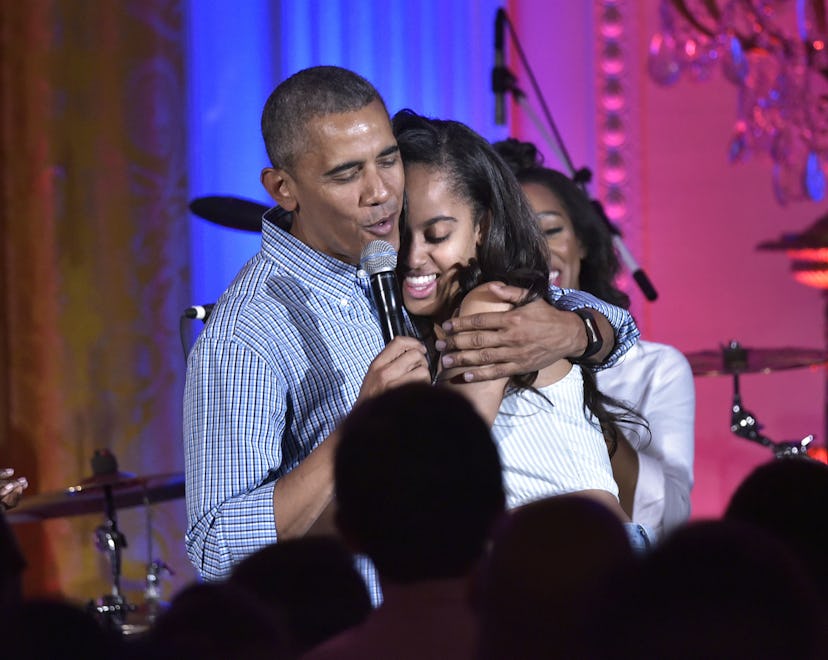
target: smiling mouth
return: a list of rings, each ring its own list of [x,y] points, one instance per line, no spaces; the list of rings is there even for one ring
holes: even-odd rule
[[[436,281],[439,276],[435,273],[427,275],[409,275],[404,278],[404,292],[414,299],[421,299],[426,298],[432,294],[436,287]]]

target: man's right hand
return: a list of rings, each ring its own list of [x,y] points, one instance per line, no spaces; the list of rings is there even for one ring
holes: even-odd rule
[[[374,397],[385,391],[404,384],[416,382],[431,383],[431,378],[427,358],[427,352],[425,347],[419,339],[404,336],[400,336],[393,339],[377,356],[372,362],[364,379],[355,405],[363,401]]]

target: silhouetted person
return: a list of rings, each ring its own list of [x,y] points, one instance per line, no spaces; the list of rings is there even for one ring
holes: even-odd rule
[[[233,658],[281,660],[294,657],[282,618],[270,607],[260,601],[251,593],[235,584],[226,583],[196,583],[185,588],[174,597],[168,610],[161,614],[147,635],[137,642],[137,648],[142,649],[142,656],[164,660],[222,660]]]
[[[772,460],[754,469],[736,489],[725,512],[725,518],[744,521],[761,527],[790,546],[804,562],[808,572],[817,582],[824,599],[828,603],[828,465],[806,458],[792,457]]]
[[[468,599],[469,577],[479,560],[495,520],[503,513],[505,500],[498,454],[487,426],[464,396],[440,387],[412,383],[387,392],[356,407],[342,425],[342,435],[335,459],[336,522],[344,538],[358,551],[367,554],[376,565],[385,600],[362,624],[311,650],[307,658],[471,658],[477,628]]]
[[[87,660],[107,660],[118,657],[123,649],[123,640],[118,633],[104,629],[93,615],[79,605],[62,600],[38,599],[21,603],[15,610],[7,613],[0,621],[0,655],[6,658],[28,658],[40,660],[62,660],[66,658],[83,658]]]
[[[480,620],[480,641],[477,656],[482,659],[576,657],[583,640],[571,633],[592,603],[593,592],[611,570],[633,560],[633,553],[624,525],[613,512],[595,500],[575,494],[566,494],[535,501],[513,510],[496,528],[490,551],[482,563],[475,585],[474,601]]]
[[[302,653],[337,634],[362,622],[371,610],[371,600],[363,578],[355,566],[353,556],[339,539],[325,536],[309,536],[297,539],[291,539],[265,547],[245,559],[233,569],[229,581],[251,591],[264,603],[272,606],[283,615],[296,652]]]
[[[734,520],[714,520],[688,523],[674,531],[649,553],[641,558],[636,568],[624,571],[605,593],[605,598],[597,599],[583,629],[584,648],[581,657],[612,658],[731,659],[735,658],[806,659],[825,658],[827,621],[814,587],[799,562],[785,545],[758,527]]]

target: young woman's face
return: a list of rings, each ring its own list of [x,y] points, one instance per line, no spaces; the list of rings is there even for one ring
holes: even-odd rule
[[[402,257],[406,275],[401,287],[405,306],[413,314],[431,317],[439,322],[450,316],[449,301],[458,289],[454,276],[458,268],[467,265],[476,253],[479,229],[475,224],[471,205],[454,194],[445,175],[438,170],[415,164],[405,168],[405,187],[407,198],[406,234]]]
[[[575,233],[572,222],[564,207],[556,195],[544,185],[536,183],[521,183],[523,190],[537,217],[539,225],[548,245],[549,253],[550,282],[564,288],[579,288],[580,262],[587,254]]]

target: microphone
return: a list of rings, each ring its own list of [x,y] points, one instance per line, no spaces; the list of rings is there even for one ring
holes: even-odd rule
[[[383,337],[386,344],[390,342],[397,336],[406,335],[402,306],[402,299],[395,271],[397,263],[397,253],[391,244],[383,240],[373,240],[363,248],[360,258],[360,266],[370,277],[373,298],[378,311]]]
[[[200,320],[206,321],[210,314],[214,306],[214,303],[207,303],[209,304],[191,306],[185,309],[184,316],[189,319]]]
[[[495,64],[492,73],[492,88],[495,95],[495,123],[498,125],[506,125],[505,112],[505,78],[506,72],[505,68],[504,47],[505,15],[504,9],[500,8],[496,11],[495,28],[495,43],[494,47],[495,57]]]

